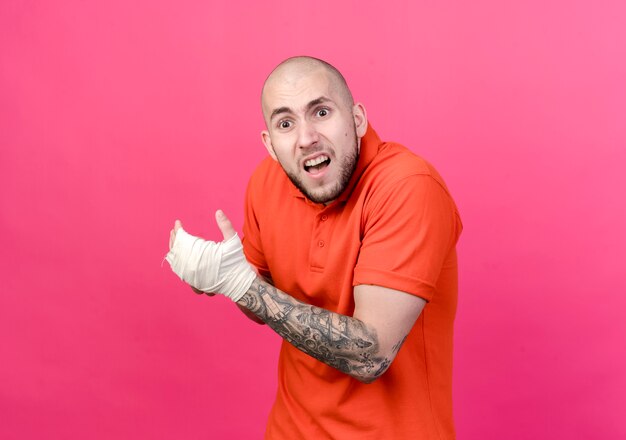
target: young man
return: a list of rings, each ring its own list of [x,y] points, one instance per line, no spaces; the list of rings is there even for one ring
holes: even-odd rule
[[[169,263],[181,278],[200,291],[227,295],[253,319],[266,323],[284,339],[279,361],[278,396],[268,420],[266,439],[334,439],[357,438],[386,439],[454,439],[451,397],[452,363],[452,331],[457,299],[457,264],[455,246],[462,227],[456,206],[439,174],[429,164],[399,144],[382,142],[368,123],[364,105],[355,103],[342,75],[328,63],[309,57],[295,57],[282,62],[269,76],[262,90],[262,108],[267,128],[261,138],[270,155],[253,173],[247,190],[243,246],[221,210],[215,215],[225,240],[217,244],[188,235],[177,221],[170,235]]]

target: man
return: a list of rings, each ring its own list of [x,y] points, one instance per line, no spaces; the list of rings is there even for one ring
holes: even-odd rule
[[[311,57],[295,57],[282,62],[268,77],[262,90],[262,108],[267,128],[261,138],[270,155],[251,176],[246,196],[243,247],[226,216],[219,210],[215,216],[225,240],[218,244],[188,235],[177,221],[171,233],[168,260],[179,277],[201,291],[222,293],[237,303],[248,315],[267,324],[284,339],[279,360],[278,394],[266,428],[266,439],[454,439],[451,398],[452,330],[457,298],[457,267],[455,245],[462,228],[457,209],[441,177],[428,163],[398,144],[382,142],[368,123],[364,105],[355,103],[343,77],[333,66]]]

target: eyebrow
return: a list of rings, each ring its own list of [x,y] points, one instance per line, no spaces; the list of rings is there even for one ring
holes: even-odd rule
[[[315,99],[309,102],[305,107],[307,111],[316,106],[323,103],[328,102],[333,102],[331,99],[324,96]],[[273,110],[270,117],[270,120],[273,120],[275,116],[285,113],[293,113],[293,110],[288,107],[284,106]]]

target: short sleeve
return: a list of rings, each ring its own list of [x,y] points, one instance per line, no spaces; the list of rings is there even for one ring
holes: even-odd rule
[[[385,190],[373,195],[364,214],[364,224],[361,249],[354,272],[353,285],[365,284],[378,285],[402,291],[419,296],[427,301],[431,300],[440,274],[446,259],[455,245],[462,227],[455,204],[444,187],[430,174],[408,176]]]
[[[246,192],[244,210],[243,238],[242,243],[245,256],[249,263],[256,267],[259,274],[267,279],[271,279],[269,269],[263,251],[260,235],[260,224],[254,206],[254,194],[255,188],[252,178],[248,185]]]

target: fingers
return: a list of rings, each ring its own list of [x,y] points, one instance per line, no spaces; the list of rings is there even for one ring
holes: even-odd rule
[[[182,228],[182,224],[181,224],[180,220],[176,220],[174,226],[174,227],[170,232],[169,245],[169,249],[171,250],[173,246],[175,239],[177,231]]]
[[[220,209],[216,213],[216,220],[218,225],[223,235],[225,241],[235,235],[236,233],[230,221]],[[173,247],[176,239],[176,236],[179,230],[182,229],[182,224],[180,220],[176,220],[174,224],[174,228],[170,230],[169,245],[170,251]],[[209,296],[214,296],[216,293],[204,292],[190,285],[191,289],[197,294],[205,294]]]
[[[218,210],[215,215],[218,226],[223,235],[223,239],[226,240],[230,238],[236,234],[236,232],[230,221],[222,211]],[[180,220],[176,220],[174,224],[174,228],[170,231],[169,246],[170,251],[173,246],[175,241],[176,235],[179,229],[182,229],[182,224]]]
[[[222,211],[218,210],[215,215],[217,223],[223,235],[224,241],[230,238],[236,234],[236,232],[230,221]]]
[[[190,286],[191,288],[194,292],[195,293],[200,295],[205,294],[208,296],[215,296],[215,293],[205,292],[199,290],[192,286]]]

